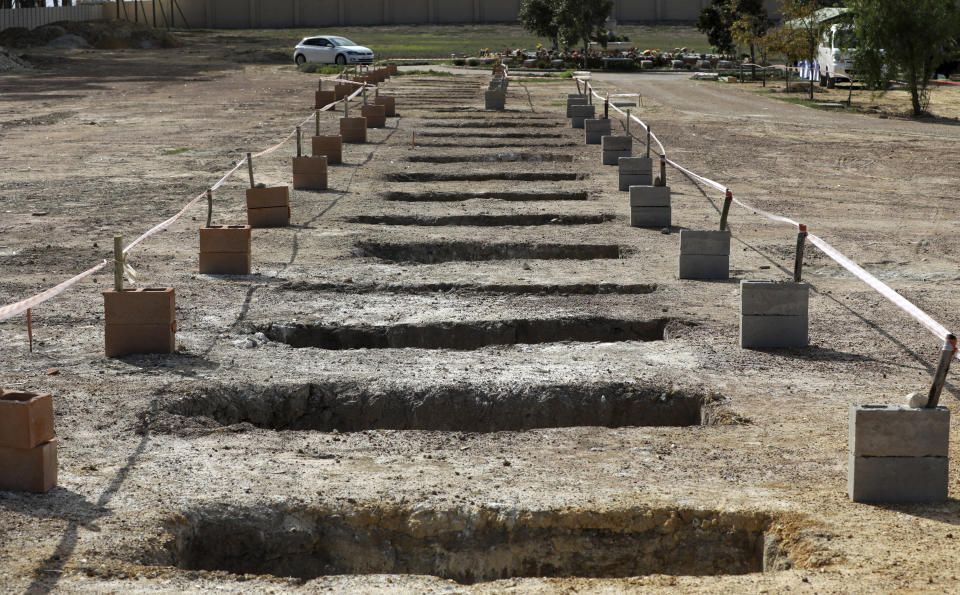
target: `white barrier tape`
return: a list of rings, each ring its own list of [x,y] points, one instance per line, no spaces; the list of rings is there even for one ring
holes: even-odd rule
[[[918,307],[848,258],[816,235],[808,234],[808,240],[823,252],[853,274],[907,313],[941,340],[946,340],[949,331],[942,325]]]
[[[109,262],[105,261],[64,282],[39,294],[15,303],[0,308],[0,322],[23,313],[59,295],[71,287],[104,268]],[[206,196],[205,191],[186,204],[178,213],[144,233],[126,247],[123,251],[124,256],[136,246],[157,233],[167,228],[183,216],[189,209]],[[209,190],[217,190],[247,162],[245,156]],[[278,144],[263,152],[253,155],[257,157],[274,152],[291,139],[296,134],[295,130]],[[360,86],[357,91],[345,98],[326,106],[322,111],[328,110],[337,103],[354,98],[361,93],[366,84],[356,83]],[[129,265],[125,263],[125,273],[132,279],[136,279],[136,271]],[[300,127],[313,119],[312,115],[300,122]]]
[[[917,306],[905,298],[827,243],[816,235],[807,233],[807,237],[818,249],[908,314],[941,340],[945,340],[950,333],[948,329],[938,322]],[[760,209],[733,197],[733,202],[752,213],[799,228],[799,223],[789,218]],[[721,192],[727,193],[728,188],[717,182],[686,169],[670,159],[666,159],[667,163],[695,179]],[[590,88],[591,92],[600,99],[604,98]],[[960,360],[960,350],[954,356]],[[636,120],[642,125],[642,121]]]
[[[72,278],[65,281],[56,286],[36,295],[16,303],[5,306],[0,308],[0,321],[2,321],[25,312],[59,295],[71,287],[104,268],[108,263],[107,259],[104,261]]]

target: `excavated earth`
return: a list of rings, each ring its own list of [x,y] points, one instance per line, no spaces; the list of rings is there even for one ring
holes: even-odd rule
[[[344,165],[330,167],[329,191],[292,191],[292,226],[253,232],[253,276],[210,276],[197,274],[198,229],[207,216],[202,205],[131,253],[140,286],[176,288],[177,353],[104,358],[102,291],[113,286],[109,268],[33,312],[33,352],[22,316],[0,324],[0,386],[53,393],[60,450],[59,485],[44,495],[0,492],[0,592],[438,592],[709,591],[713,592],[956,591],[960,504],[864,506],[846,497],[848,406],[894,402],[928,385],[939,348],[936,338],[810,246],[804,276],[813,285],[808,349],[743,351],[738,343],[739,279],[786,279],[792,272],[796,231],[734,207],[730,282],[677,280],[678,231],[716,228],[721,196],[670,170],[675,226],[667,230],[630,228],[627,194],[617,191],[617,174],[564,118],[563,102],[573,83],[513,81],[504,113],[481,109],[488,74],[395,76],[380,91],[398,98],[398,115],[361,145],[346,145]],[[273,145],[310,112],[315,78],[285,66],[238,65],[186,48],[164,52],[79,52],[61,56],[53,70],[0,74],[0,304],[17,302],[109,257],[114,233],[131,240],[217,180],[244,153]],[[955,179],[958,127],[819,112],[685,77],[622,75],[594,77],[598,89],[643,93],[642,113],[680,163],[732,186],[739,197],[801,221],[950,328],[960,307]],[[214,223],[244,224],[245,175],[236,175],[215,194]],[[254,163],[256,180],[271,186],[291,183],[292,143]],[[322,118],[324,133],[336,130],[337,112]],[[951,496],[960,490],[956,464],[949,475]],[[955,407],[955,387],[949,382],[943,402]]]

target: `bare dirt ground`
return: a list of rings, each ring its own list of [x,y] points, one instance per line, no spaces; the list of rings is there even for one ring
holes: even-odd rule
[[[29,353],[23,318],[0,323],[1,386],[51,392],[55,397],[60,458],[59,486],[46,495],[0,493],[0,590],[15,592],[341,591],[348,592],[800,591],[955,591],[960,471],[951,471],[951,501],[936,505],[875,506],[851,503],[846,496],[848,406],[892,402],[929,385],[939,341],[811,247],[804,274],[812,285],[810,348],[745,352],[738,345],[738,279],[785,279],[791,272],[796,232],[734,209],[731,282],[678,281],[678,229],[714,229],[720,197],[669,171],[675,226],[668,232],[630,228],[627,195],[616,190],[616,173],[564,118],[562,103],[573,83],[512,84],[506,113],[481,110],[487,76],[394,77],[382,91],[398,98],[398,113],[364,145],[348,145],[326,192],[293,192],[293,226],[254,233],[254,276],[206,277],[195,273],[202,207],[131,254],[142,285],[176,287],[179,352],[173,355],[104,359],[102,292],[113,279],[104,273],[35,311],[35,351]],[[218,179],[245,152],[271,146],[310,111],[315,80],[290,66],[236,65],[189,47],[175,50],[58,53],[47,70],[0,74],[0,304],[20,300],[108,257],[113,234],[135,237]],[[957,126],[820,112],[719,85],[663,75],[602,75],[594,81],[602,89],[643,92],[643,113],[679,162],[730,185],[740,197],[797,219],[953,329],[958,305]],[[215,222],[243,223],[245,176],[235,176],[216,196]],[[257,179],[269,185],[289,183],[292,145],[256,163]],[[943,399],[952,408],[957,394],[950,383]],[[328,114],[323,131],[335,130],[337,114]]]

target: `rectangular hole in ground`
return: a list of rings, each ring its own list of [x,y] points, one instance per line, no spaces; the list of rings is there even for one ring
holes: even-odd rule
[[[451,163],[514,162],[573,162],[573,155],[554,153],[501,153],[482,155],[418,155],[407,157],[407,162],[430,163]]]
[[[156,562],[189,570],[225,571],[237,574],[288,576],[306,580],[332,575],[397,574],[432,575],[466,584],[520,577],[568,577],[617,578],[658,574],[702,576],[738,575],[791,568],[790,551],[769,531],[774,518],[762,512],[701,510],[678,507],[649,508],[645,507],[598,511],[579,509],[547,510],[518,510],[501,507],[436,507],[351,503],[329,508],[292,503],[243,506],[216,505],[188,510],[167,521],[168,543]]]
[[[615,220],[615,215],[611,214],[587,215],[576,215],[552,213],[541,214],[477,215],[459,215],[437,216],[413,215],[364,215],[346,218],[345,221],[352,223],[376,225],[405,226],[481,226],[485,227],[506,226],[572,225],[600,224]]]
[[[520,202],[527,201],[584,201],[589,199],[589,193],[581,191],[567,191],[563,192],[551,191],[546,192],[528,191],[502,191],[472,192],[421,192],[415,193],[395,191],[384,193],[383,198],[388,201],[407,202],[461,202],[469,200],[499,200]]]
[[[356,432],[370,430],[405,430],[479,432],[522,431],[543,428],[578,427],[678,427],[740,424],[748,422],[724,408],[724,396],[693,391],[683,391],[649,382],[502,386],[463,385],[445,386],[381,386],[344,381],[258,385],[216,385],[204,388],[191,387],[176,393],[179,397],[167,405],[144,414],[148,429],[158,432],[187,435],[218,427],[248,424],[262,429],[277,430]]]
[[[525,260],[539,259],[552,260],[564,259],[575,260],[617,259],[621,257],[621,246],[614,244],[537,244],[503,243],[493,244],[481,242],[458,241],[406,243],[402,244],[367,241],[356,243],[356,255],[398,262],[414,262],[424,264],[463,261]]]
[[[541,122],[529,121],[525,119],[514,119],[512,120],[488,120],[484,121],[450,122],[445,122],[425,125],[433,129],[443,128],[466,129],[507,128],[558,128],[564,125],[558,121],[546,122]]]
[[[496,133],[468,132],[470,133],[458,133],[454,136],[459,139],[468,138],[528,139],[555,139],[564,138],[564,134],[546,133],[524,133],[518,132]],[[417,137],[438,138],[451,138],[451,133],[432,132],[426,131],[417,133]]]
[[[382,325],[332,325],[301,323],[270,324],[260,329],[270,340],[287,344],[297,348],[315,348],[331,350],[360,349],[401,349],[405,348],[428,349],[471,350],[497,345],[535,344],[565,342],[594,342],[663,341],[666,325],[676,319],[629,320],[594,317],[572,318],[492,320]]]
[[[290,281],[283,284],[279,289],[289,291],[333,292],[337,293],[370,294],[390,293],[404,294],[467,293],[498,293],[516,295],[599,295],[604,294],[627,295],[652,294],[657,288],[657,284],[641,283],[578,282],[558,283],[539,283],[535,282],[505,283],[435,282],[413,283],[391,282],[387,283],[335,282]]]
[[[433,182],[466,181],[564,181],[583,180],[587,178],[588,174],[568,172],[493,172],[444,173],[426,172],[406,172],[385,174],[387,181],[406,183]]]

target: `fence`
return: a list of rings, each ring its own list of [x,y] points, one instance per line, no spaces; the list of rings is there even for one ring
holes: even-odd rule
[[[104,14],[116,6],[112,4],[91,4],[65,7],[0,9],[0,30],[15,27],[20,27],[31,29],[53,22],[64,21],[83,21],[98,20],[104,18]]]
[[[10,27],[34,28],[48,23],[66,20],[77,21],[118,18],[160,27],[247,28],[269,28],[464,23],[491,23],[516,22],[521,0],[146,0],[127,0],[122,2],[54,8],[0,9],[0,30]],[[710,0],[617,0],[611,16],[615,21],[651,23],[679,22],[692,23]],[[778,13],[778,0],[763,0],[771,15]]]

